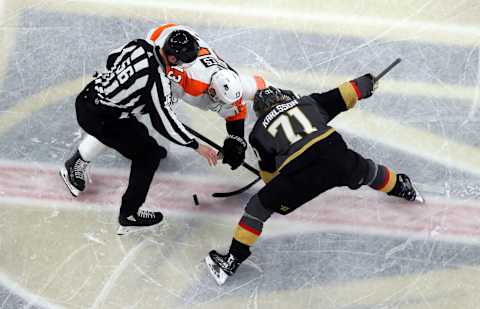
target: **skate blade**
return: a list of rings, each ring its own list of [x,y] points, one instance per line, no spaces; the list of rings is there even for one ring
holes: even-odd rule
[[[416,201],[422,204],[426,203],[425,202],[425,200],[421,194],[416,190],[414,191],[416,191],[416,195],[415,200]]]
[[[413,200],[419,203],[424,204],[425,202],[425,200],[418,189],[412,184],[412,186],[415,192],[415,200]]]
[[[68,173],[65,167],[64,167],[60,169],[60,174],[65,184],[72,195],[72,196],[77,197],[78,197],[81,191],[76,188],[72,185],[68,179]]]
[[[209,271],[219,286],[223,285],[228,278],[229,276],[209,257],[211,256],[205,256],[205,261],[209,270]]]
[[[159,223],[151,226],[119,226],[119,228],[117,230],[117,235],[125,235],[133,233],[155,230]]]

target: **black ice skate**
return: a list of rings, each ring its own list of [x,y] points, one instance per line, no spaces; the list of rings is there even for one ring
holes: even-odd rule
[[[60,173],[67,187],[73,196],[76,197],[85,189],[87,177],[87,173],[86,170],[89,162],[82,159],[79,152],[78,151],[69,159],[65,162],[64,167],[61,168]]]
[[[399,197],[404,199],[408,201],[417,201],[424,204],[424,200],[419,191],[415,188],[407,175],[403,174],[397,174],[397,181],[393,189],[387,194]]]
[[[223,255],[219,254],[217,251],[213,250],[209,252],[209,255],[204,259],[210,272],[216,281],[218,285],[223,285],[228,278],[228,277],[232,276],[240,264],[241,262],[234,256],[230,253]]]
[[[139,209],[137,213],[127,216],[119,215],[119,222],[120,226],[117,231],[117,235],[124,235],[129,233],[134,232],[140,231],[153,228],[163,220],[163,216],[161,212],[155,212],[143,209]]]

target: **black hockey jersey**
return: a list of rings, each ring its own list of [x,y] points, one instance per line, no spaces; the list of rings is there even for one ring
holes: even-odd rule
[[[356,92],[348,81],[337,88],[321,94],[316,93],[276,106],[268,113],[257,120],[249,136],[250,143],[259,158],[259,162],[262,178],[267,182],[293,160],[297,159],[300,155],[312,146],[326,138],[336,130],[328,125],[328,122],[334,118],[337,114],[354,106],[358,98]]]
[[[162,135],[174,143],[196,149],[198,147],[198,143],[177,118],[172,108],[173,106],[170,81],[166,76],[164,66],[156,48],[143,40],[139,39],[130,42],[123,47],[112,52],[107,59],[106,71],[97,75],[94,82],[97,95],[95,102],[103,112],[107,111],[119,118],[134,117],[140,118],[143,114],[148,114],[152,127]]]

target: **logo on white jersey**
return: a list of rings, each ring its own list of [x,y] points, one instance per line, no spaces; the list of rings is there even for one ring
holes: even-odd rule
[[[173,68],[167,72],[167,78],[171,80],[176,83],[180,83],[182,79],[182,76],[180,75],[175,75]],[[183,68],[179,67],[174,67],[176,71],[183,72]]]

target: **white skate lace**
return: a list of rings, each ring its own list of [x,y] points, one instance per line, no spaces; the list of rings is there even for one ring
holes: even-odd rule
[[[137,216],[144,218],[155,218],[155,213],[147,210],[140,209],[137,213]]]
[[[74,176],[76,179],[80,179],[85,181],[87,178],[86,167],[87,169],[88,164],[89,163],[78,158],[75,163],[73,168]]]
[[[232,254],[228,254],[228,258],[227,256],[223,256],[223,257],[219,254],[217,253],[216,261],[224,270],[229,271],[231,272],[235,266],[236,265],[236,261],[234,256]]]

